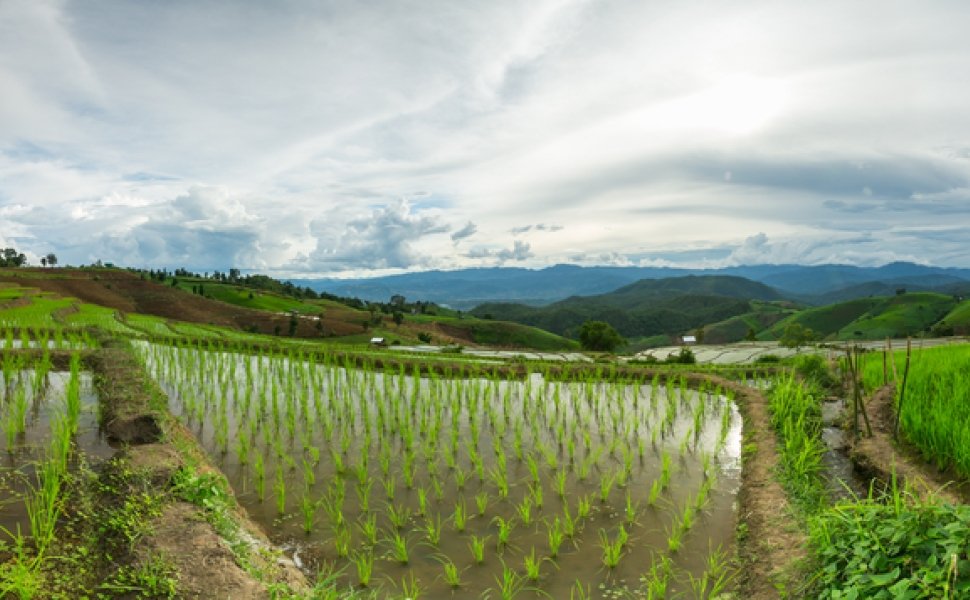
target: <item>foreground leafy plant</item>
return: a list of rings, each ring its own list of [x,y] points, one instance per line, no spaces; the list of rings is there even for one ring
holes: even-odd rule
[[[871,499],[855,503],[845,503],[823,512],[809,523],[811,539],[818,562],[817,598],[926,598],[953,599],[970,597],[970,506],[920,502],[917,498],[896,491],[887,504]]]

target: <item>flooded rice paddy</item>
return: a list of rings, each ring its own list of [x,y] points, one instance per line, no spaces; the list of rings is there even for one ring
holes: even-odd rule
[[[36,467],[49,458],[51,448],[58,435],[58,426],[65,421],[68,408],[68,396],[76,394],[78,411],[74,433],[67,436],[71,451],[68,468],[74,469],[82,454],[87,461],[106,457],[114,453],[99,430],[97,414],[97,397],[94,391],[90,374],[64,371],[50,371],[44,368],[14,368],[11,362],[4,361],[4,370],[0,375],[0,434],[2,438],[3,455],[0,459],[0,527],[15,534],[18,529],[27,533],[29,520],[24,502],[25,493],[36,484]]]
[[[509,592],[566,599],[581,586],[600,596],[619,597],[638,592],[716,591],[713,582],[727,571],[723,560],[733,552],[740,471],[741,421],[733,402],[717,389],[689,390],[683,382],[655,380],[636,385],[595,381],[553,382],[536,372],[524,381],[458,378],[353,368],[334,362],[313,362],[298,356],[257,356],[142,343],[138,346],[150,371],[168,393],[171,409],[193,432],[230,481],[242,506],[309,572],[336,571],[347,586],[398,589],[417,584],[425,598],[504,596]]]

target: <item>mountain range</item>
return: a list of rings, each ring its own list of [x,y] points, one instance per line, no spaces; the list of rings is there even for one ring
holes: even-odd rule
[[[782,296],[805,304],[820,305],[875,295],[893,294],[898,288],[965,295],[970,293],[970,269],[936,267],[904,262],[896,262],[877,267],[863,267],[836,264],[805,266],[792,264],[739,266],[716,269],[690,269],[659,267],[583,266],[562,264],[536,270],[510,267],[477,268],[448,271],[431,271],[362,279],[294,279],[292,283],[341,296],[354,297],[370,301],[387,301],[393,295],[402,295],[409,299],[429,301],[465,310],[487,302],[512,302],[541,306],[575,296],[591,296],[605,294],[641,280],[654,280],[702,275],[742,277],[773,288]]]

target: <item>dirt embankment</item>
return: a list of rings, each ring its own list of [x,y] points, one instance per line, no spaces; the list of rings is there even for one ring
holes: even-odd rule
[[[118,270],[38,269],[0,270],[0,282],[8,282],[49,292],[128,313],[133,312],[193,323],[218,325],[267,334],[289,333],[290,316],[240,307],[186,292],[180,289],[143,279],[133,273]],[[347,322],[338,317],[345,313],[334,311],[334,315],[325,317],[321,324],[323,330],[318,329],[317,321],[298,318],[296,336],[305,338],[322,337],[324,331],[329,335],[348,335],[365,331],[360,322]]]
[[[119,454],[121,469],[136,473],[151,487],[148,491],[166,499],[159,514],[152,519],[148,534],[142,537],[127,557],[117,557],[120,561],[138,564],[159,555],[168,557],[176,569],[180,598],[212,598],[216,589],[221,597],[259,600],[269,596],[265,582],[285,582],[293,591],[305,591],[307,587],[304,575],[290,563],[277,559],[265,534],[237,507],[233,506],[230,517],[248,547],[246,559],[251,569],[244,569],[236,552],[217,531],[203,508],[188,502],[176,500],[172,490],[176,473],[190,464],[193,471],[223,476],[209,465],[190,432],[186,431],[164,408],[161,392],[149,380],[133,356],[123,348],[109,348],[89,354],[85,363],[94,372],[102,413],[102,421],[111,439],[125,444]],[[251,575],[255,571],[263,574],[262,581]]]
[[[953,503],[970,503],[970,483],[950,471],[942,472],[922,459],[917,450],[903,441],[895,441],[893,437],[895,385],[891,384],[877,389],[867,401],[866,406],[873,430],[873,437],[863,437],[854,442],[850,450],[850,457],[858,470],[886,484],[890,483],[894,475],[900,483],[904,483],[915,493],[925,498],[932,494],[946,502]]]

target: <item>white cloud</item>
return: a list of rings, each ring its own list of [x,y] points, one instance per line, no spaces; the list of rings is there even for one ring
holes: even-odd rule
[[[930,237],[967,212],[970,80],[952,75],[970,70],[970,45],[962,3],[944,2],[923,6],[865,0],[848,6],[831,0],[801,4],[742,1],[730,6],[553,0],[464,3],[430,0],[419,9],[385,0],[320,4],[301,0],[278,5],[199,3],[72,3],[7,0],[0,7],[0,226],[7,241],[35,253],[53,249],[67,263],[97,258],[151,262],[191,260],[210,269],[234,266],[321,273],[456,267],[511,261],[538,266],[579,256],[609,264],[622,256],[738,246],[733,260],[879,260],[900,254],[929,262],[966,263],[967,243]],[[462,239],[480,243],[462,254],[454,249]],[[740,241],[759,232],[770,237],[761,244]]]

